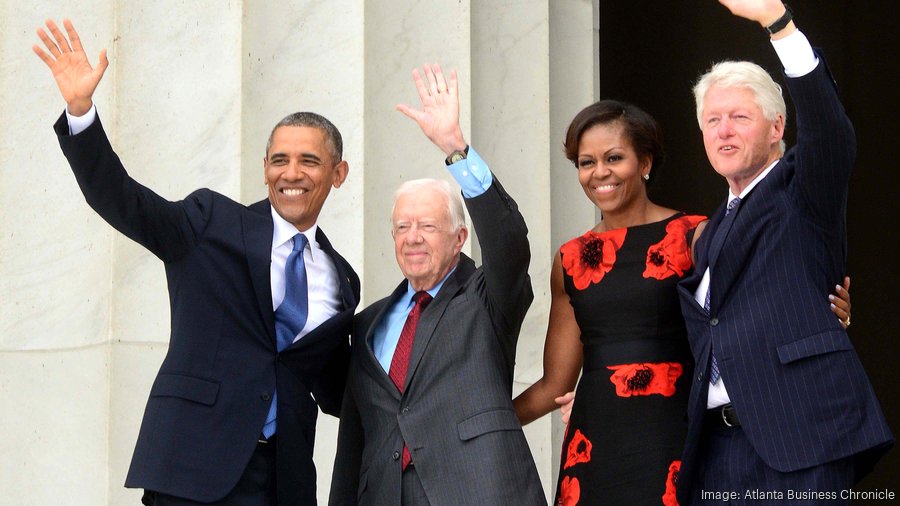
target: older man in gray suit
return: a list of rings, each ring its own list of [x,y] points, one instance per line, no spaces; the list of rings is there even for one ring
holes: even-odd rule
[[[412,75],[422,102],[421,111],[402,104],[397,109],[416,121],[430,140],[448,155],[446,165],[460,186],[482,248],[483,265],[478,268],[461,250],[468,236],[460,197],[441,180],[416,180],[402,185],[395,195],[392,219],[396,258],[405,278],[392,294],[366,308],[354,321],[352,362],[342,409],[337,455],[329,505],[539,505],[547,504],[532,456],[511,402],[514,361],[518,333],[533,296],[527,271],[530,259],[526,225],[514,202],[473,149],[467,146],[458,123],[457,79],[452,71],[447,84],[439,66],[424,66],[424,80],[417,70]]]

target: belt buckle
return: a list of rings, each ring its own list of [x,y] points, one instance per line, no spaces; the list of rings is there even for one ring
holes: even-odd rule
[[[720,407],[720,412],[723,423],[728,427],[733,427],[733,424],[730,423],[727,418],[726,413],[726,409],[727,405]]]

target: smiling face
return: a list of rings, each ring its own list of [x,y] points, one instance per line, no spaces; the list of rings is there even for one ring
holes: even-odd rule
[[[346,161],[335,162],[327,144],[327,140],[324,130],[315,127],[299,126],[281,126],[273,132],[270,148],[264,161],[265,176],[269,201],[278,214],[301,231],[309,229],[316,221],[323,205],[332,187],[339,188],[348,174],[348,165]]]
[[[784,117],[778,114],[773,121],[767,119],[757,102],[755,94],[748,88],[727,88],[712,86],[704,95],[701,125],[706,153],[711,164],[718,173],[726,178],[734,194],[738,195],[759,173],[781,156],[779,144],[784,132]]]
[[[597,124],[584,132],[578,144],[577,164],[579,181],[586,195],[605,214],[628,213],[634,209],[636,204],[643,204],[647,199],[645,184],[641,178],[650,171],[651,160],[641,158],[635,153],[630,140],[624,135],[622,126],[618,123]]]
[[[446,195],[434,189],[425,187],[411,193],[400,194],[396,200],[392,217],[392,233],[395,244],[395,255],[400,269],[415,291],[429,290],[442,280],[458,262],[460,252],[468,234],[465,226],[455,229],[452,224]]]

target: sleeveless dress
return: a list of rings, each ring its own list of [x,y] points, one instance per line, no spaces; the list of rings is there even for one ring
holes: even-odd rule
[[[676,288],[678,281],[693,270],[688,247],[696,227],[705,217],[678,213],[662,221],[599,233],[589,232],[564,244],[560,249],[566,291],[569,296],[580,331],[584,354],[583,370],[563,444],[556,497],[558,505],[675,505],[675,487],[686,431],[685,418],[693,364]]]

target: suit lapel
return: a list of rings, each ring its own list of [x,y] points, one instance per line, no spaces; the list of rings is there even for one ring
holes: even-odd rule
[[[413,377],[442,317],[450,302],[463,287],[476,269],[473,261],[464,254],[460,254],[460,259],[455,271],[445,282],[434,301],[430,304],[422,314],[417,327],[406,378],[404,391],[407,391]]]
[[[324,233],[319,226],[316,233],[316,239],[322,249],[331,259],[336,269],[340,287],[341,297],[344,309],[356,307],[359,301],[354,289],[354,285],[351,279],[351,273],[347,272],[348,266],[344,260],[334,249]]]
[[[270,270],[272,241],[274,226],[271,216],[268,200],[263,200],[247,208],[252,212],[241,213],[242,233],[248,266],[255,294],[263,319],[270,344],[275,347],[274,318],[274,311],[272,305]]]
[[[697,256],[694,273],[701,278],[710,264],[710,253],[712,240],[718,231],[723,220],[726,206],[722,204],[713,215],[703,234],[698,241],[695,252]]]
[[[709,247],[707,260],[709,269],[715,273],[715,266],[722,249],[732,228],[734,222],[743,204],[739,204],[733,211],[726,216],[723,216],[713,234]]]
[[[354,342],[354,345],[363,348],[362,352],[365,356],[364,365],[369,368],[381,384],[383,388],[387,390],[399,400],[401,396],[399,391],[396,387],[386,371],[383,368],[373,352],[372,345],[375,331],[387,313],[397,300],[407,292],[407,281],[403,280],[395,289],[390,296],[382,300],[383,303],[370,322],[363,322],[365,330],[362,342]],[[407,385],[409,377],[409,369],[407,375]]]
[[[726,219],[734,217],[727,235],[729,239],[719,247],[720,253],[715,260],[709,261],[712,272],[710,280],[711,300],[710,306],[712,311],[718,311],[747,264],[748,257],[753,254],[755,243],[754,238],[758,236],[759,228],[765,226],[767,217],[776,216],[774,199],[768,198],[766,183],[774,181],[771,173],[744,197],[736,213],[732,213]]]
[[[724,205],[722,205],[712,216],[703,233],[697,240],[694,252],[694,268],[691,274],[687,276],[678,283],[678,290],[683,293],[684,297],[694,299],[694,294],[702,279],[705,272],[709,265],[709,251],[712,238],[715,234],[724,216]],[[702,306],[698,306],[702,311]]]

